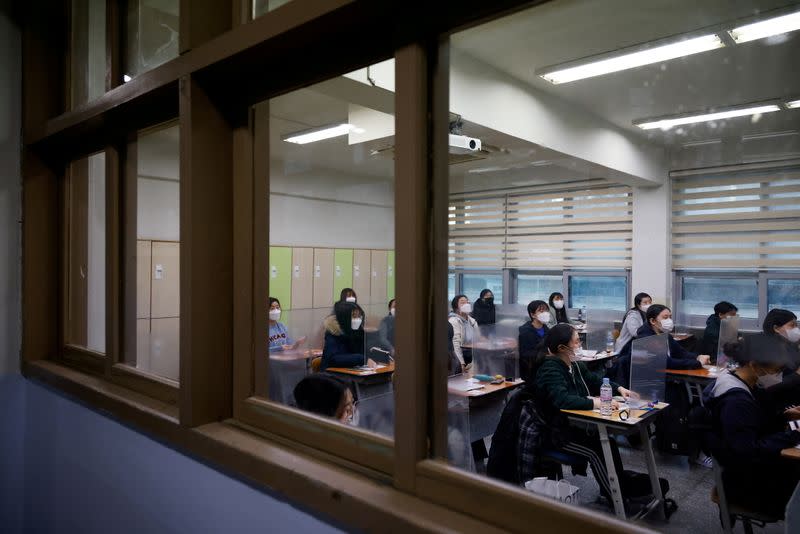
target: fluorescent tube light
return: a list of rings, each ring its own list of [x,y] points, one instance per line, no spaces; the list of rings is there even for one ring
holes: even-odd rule
[[[786,102],[786,107],[791,109],[800,108],[800,100],[796,100],[792,101]]]
[[[283,137],[284,141],[297,144],[305,144],[349,134],[351,132],[364,133],[363,129],[358,128],[351,124],[347,123],[343,123],[330,126],[321,127],[294,133],[287,136]]]
[[[771,104],[769,105],[761,105],[716,112],[680,116],[672,118],[667,118],[637,121],[633,125],[645,130],[654,129],[668,129],[674,126],[725,119],[767,113],[781,110],[777,105]]]
[[[625,70],[686,56],[719,48],[724,46],[723,42],[715,33],[678,42],[646,49],[592,62],[577,66],[546,72],[539,75],[544,79],[554,84],[559,84]]]
[[[772,36],[786,33],[800,29],[800,12],[796,12],[789,14],[772,18],[738,27],[728,31],[729,34],[736,43],[743,43]]]

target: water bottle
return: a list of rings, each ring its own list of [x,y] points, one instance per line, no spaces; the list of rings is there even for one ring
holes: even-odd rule
[[[607,334],[606,341],[606,352],[608,353],[612,353],[614,349],[614,341],[613,334],[610,330]]]
[[[583,309],[584,308],[580,308],[578,312],[578,321],[582,323],[584,322]]]
[[[603,383],[600,389],[600,401],[601,399],[600,411],[601,415],[605,417],[610,417],[612,413],[612,388],[609,381],[609,378],[603,378]]]

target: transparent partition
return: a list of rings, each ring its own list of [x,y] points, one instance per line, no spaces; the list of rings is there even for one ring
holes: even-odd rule
[[[664,401],[665,395],[665,387],[669,336],[664,334],[636,339],[632,341],[630,368],[630,390],[638,395],[638,399],[629,401],[632,407],[640,406],[652,402]]]
[[[448,442],[447,453],[448,462],[457,467],[470,471],[475,471],[475,467],[470,436],[470,421],[469,398],[454,394],[448,394],[448,421],[447,438]]]
[[[739,316],[725,318],[720,321],[720,328],[718,345],[715,364],[719,367],[727,367],[731,362],[729,357],[725,354],[724,349],[725,345],[729,343],[733,343],[737,341],[739,336],[740,320]]]
[[[593,308],[589,310],[590,319],[587,324],[585,349],[590,351],[603,352],[609,350],[613,352],[615,321],[619,320],[621,311],[598,308]]]
[[[379,395],[363,398],[357,401],[355,405],[356,409],[354,419],[358,427],[392,438],[394,434],[395,408],[394,397],[394,391]]]
[[[492,325],[485,325],[480,327],[480,336],[473,341],[472,352],[474,374],[497,375],[514,378],[519,377],[518,325],[506,323],[497,323]]]
[[[295,405],[293,392],[295,387],[310,371],[310,361],[305,350],[280,350],[270,351],[269,396],[270,400],[289,405]]]

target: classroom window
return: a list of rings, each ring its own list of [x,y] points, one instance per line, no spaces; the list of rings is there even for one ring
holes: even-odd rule
[[[124,3],[124,28],[122,78],[119,82],[125,82],[168,61],[177,57],[179,52],[179,0],[128,0]]]
[[[106,0],[72,0],[71,21],[72,28],[70,34],[71,42],[70,65],[71,93],[71,106],[75,107],[86,102],[93,100],[104,94],[106,81]]]
[[[147,373],[175,381],[179,380],[180,330],[180,208],[180,183],[179,144],[180,130],[178,125],[163,125],[140,132],[135,144],[129,145],[128,158],[135,161],[135,176],[125,176],[130,185],[126,189],[125,205],[131,208],[125,224],[126,278],[125,363]]]
[[[67,297],[68,303],[66,322],[66,343],[103,353],[106,349],[105,337],[106,333],[106,184],[105,153],[99,153],[76,161],[70,165],[67,191],[69,210],[68,223],[69,233],[67,257],[68,269]]]
[[[452,300],[456,293],[456,273],[448,273],[448,302]]]
[[[494,303],[497,305],[503,303],[503,278],[502,274],[480,274],[464,273],[462,276],[462,282],[461,289],[462,293],[468,296],[473,302],[479,298],[480,294],[483,289],[490,289],[494,297]]]
[[[563,275],[558,275],[517,274],[517,303],[525,305],[534,300],[541,300],[548,301],[550,294],[557,292],[564,293],[563,286]]]
[[[256,104],[256,129],[264,125],[269,130],[269,252],[267,277],[269,289],[259,304],[270,309],[267,359],[255,358],[255,395],[322,414],[310,403],[307,385],[326,376],[347,386],[356,411],[338,420],[390,437],[393,433],[394,397],[393,391],[394,319],[388,308],[389,295],[394,295],[395,266],[394,255],[394,99],[386,96],[386,85],[393,85],[393,70],[371,67],[376,86],[368,82],[365,68]],[[396,304],[401,315],[409,304],[400,295]],[[327,415],[339,416],[335,406]]]
[[[800,279],[769,279],[767,282],[767,299],[768,311],[775,308],[788,309],[796,313],[800,312]]]
[[[689,315],[696,315],[704,318],[713,313],[714,305],[721,301],[729,301],[738,307],[738,315],[746,319],[758,319],[759,313],[758,279],[754,277],[726,278],[718,277],[682,276],[681,281],[680,300],[676,304],[677,308],[682,316]]]
[[[576,308],[586,307],[590,310],[596,309],[625,311],[628,307],[627,288],[627,276],[622,276],[568,275],[569,308]]]
[[[252,8],[253,10],[252,16],[255,18],[259,17],[270,11],[272,11],[290,2],[292,0],[253,0]]]

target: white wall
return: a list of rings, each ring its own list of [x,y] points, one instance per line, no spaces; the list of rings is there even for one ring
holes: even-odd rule
[[[106,291],[105,285],[106,275],[106,214],[105,205],[106,197],[105,153],[100,153],[89,157],[88,162],[88,215],[87,308],[87,347],[100,352],[105,352],[105,323],[106,311],[105,307]]]
[[[137,236],[141,239],[180,241],[179,220],[179,181],[149,178],[140,176],[138,180],[137,197]]]
[[[671,266],[670,259],[671,225],[670,186],[668,181],[667,184],[653,188],[633,188],[633,222],[632,267],[631,274],[632,280],[631,297],[640,292],[645,292],[651,295],[654,302],[671,305]]]

